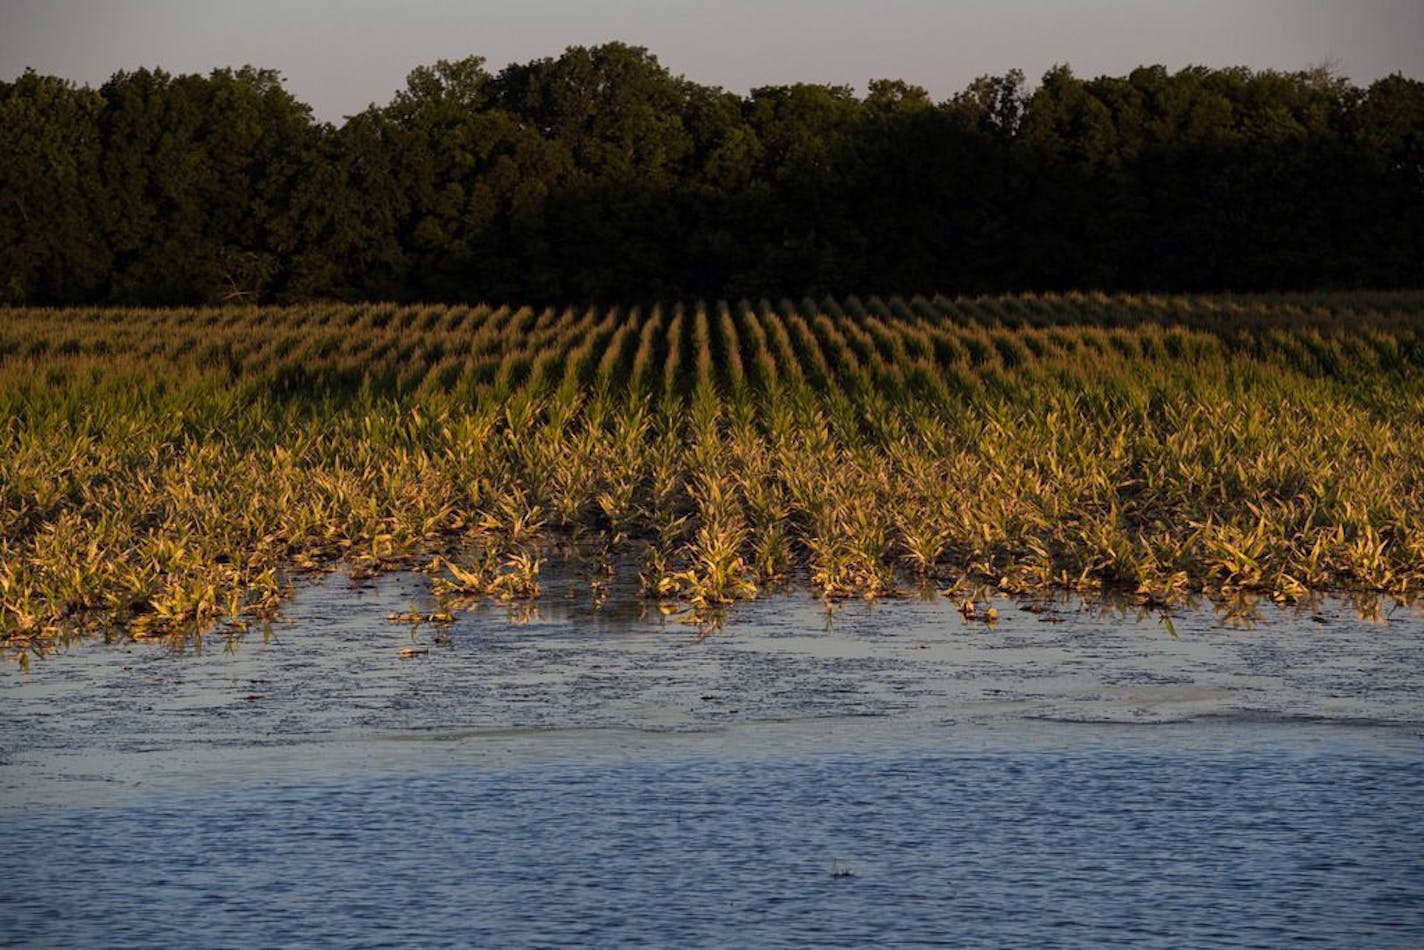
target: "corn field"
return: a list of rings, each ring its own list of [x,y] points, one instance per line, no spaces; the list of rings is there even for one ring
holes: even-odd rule
[[[1342,294],[1289,297],[1110,297],[1099,295],[690,303],[605,310],[331,304],[288,308],[0,310],[0,638],[23,654],[83,633],[147,638],[245,626],[276,614],[301,574],[342,564],[357,576],[417,567],[450,604],[535,597],[548,558],[576,557],[607,571],[635,564],[646,598],[698,618],[788,581],[829,599],[891,596],[915,587],[988,585],[1027,597],[1054,590],[1125,591],[1152,605],[1252,591],[1289,603],[1323,591],[1376,591],[1411,600],[1424,582],[1424,294]]]

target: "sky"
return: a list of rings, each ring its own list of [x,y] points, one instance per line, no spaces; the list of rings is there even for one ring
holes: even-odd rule
[[[1121,75],[1143,64],[1300,70],[1327,63],[1360,86],[1393,72],[1424,79],[1424,1],[1412,0],[868,0],[248,0],[0,0],[0,79],[12,79],[27,68],[97,86],[117,70],[156,65],[177,73],[248,64],[279,70],[290,93],[312,106],[318,120],[338,122],[371,104],[386,104],[415,66],[472,55],[485,56],[489,70],[558,54],[566,47],[618,40],[647,47],[672,73],[742,94],[758,86],[803,81],[849,85],[862,92],[871,78],[897,78],[926,87],[937,100],[950,97],[978,76],[1022,68],[1032,82],[1055,64],[1068,63],[1078,76]]]

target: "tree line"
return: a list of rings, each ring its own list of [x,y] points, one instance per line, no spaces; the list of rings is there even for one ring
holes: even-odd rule
[[[943,103],[900,80],[873,80],[862,98],[847,87],[803,84],[758,88],[743,96],[674,76],[643,48],[611,43],[489,72],[479,56],[419,67],[390,101],[333,124],[322,123],[265,68],[218,69],[203,77],[145,69],[117,73],[97,89],[31,71],[0,85],[0,302],[169,304],[241,300],[363,299],[544,302],[1060,290],[1235,291],[1424,287],[1424,83],[1395,74],[1361,88],[1322,69],[1298,72],[1144,66],[1123,77],[1080,78],[1057,66],[1030,90],[1021,71],[981,78]]]

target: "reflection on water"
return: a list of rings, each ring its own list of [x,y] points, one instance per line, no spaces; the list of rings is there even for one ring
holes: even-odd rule
[[[1424,937],[1424,742],[1424,621],[1416,610],[1387,608],[1369,623],[1347,602],[1323,601],[1294,612],[1258,605],[1248,625],[1207,608],[1138,616],[1064,600],[1030,605],[996,599],[997,624],[965,619],[945,597],[826,607],[794,592],[736,607],[718,631],[701,631],[615,594],[595,610],[576,577],[552,575],[539,605],[485,606],[446,625],[386,623],[389,613],[434,613],[423,577],[397,575],[359,586],[334,575],[298,595],[285,622],[230,643],[214,636],[187,646],[82,644],[21,671],[0,670],[1,933],[6,939],[57,944],[395,943],[853,945],[870,943],[1275,945],[1307,937],[1330,945],[1418,945]]]

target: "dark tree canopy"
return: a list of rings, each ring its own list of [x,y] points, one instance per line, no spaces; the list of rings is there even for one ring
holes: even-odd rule
[[[1138,68],[1125,77],[1077,78],[1067,66],[1054,67],[1030,92],[1020,71],[980,78],[945,103],[898,79],[875,79],[863,100],[846,87],[805,84],[760,88],[743,97],[674,76],[644,49],[613,42],[491,72],[479,56],[420,67],[385,107],[372,107],[339,125],[319,124],[271,70],[249,68],[175,77],[157,69],[117,73],[97,91],[29,71],[0,87],[0,302],[43,304],[96,302],[169,303],[326,298],[609,302],[655,298],[1047,290],[1239,291],[1424,286],[1424,83],[1396,75],[1361,89],[1327,72]]]

